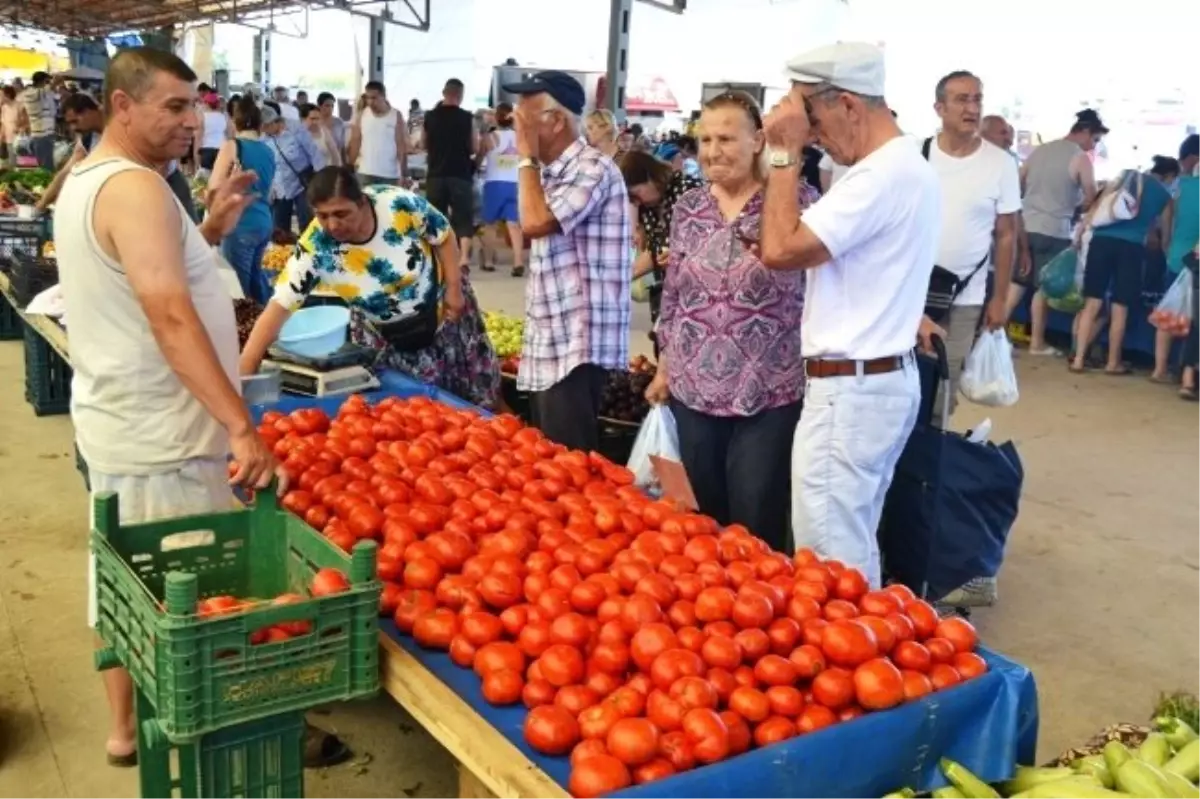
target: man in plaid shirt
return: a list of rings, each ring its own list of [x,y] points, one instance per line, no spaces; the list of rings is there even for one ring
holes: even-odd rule
[[[519,168],[519,217],[524,234],[532,239],[526,299],[526,320],[518,387],[530,391],[533,422],[551,439],[574,449],[595,450],[598,444],[597,419],[608,370],[627,366],[632,256],[630,210],[624,180],[613,161],[581,138],[579,119],[586,97],[577,80],[559,71],[543,71],[504,89],[521,96],[515,115]]]

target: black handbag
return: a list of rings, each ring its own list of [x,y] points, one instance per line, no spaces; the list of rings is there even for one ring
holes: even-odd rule
[[[372,325],[388,345],[398,352],[413,353],[427,348],[434,343],[439,327],[439,282],[435,278],[425,296],[417,307],[415,313],[402,319],[387,321],[373,321]],[[433,262],[434,274],[439,276],[441,272],[435,252],[431,251],[430,256]]]
[[[965,278],[961,278],[951,270],[935,264],[932,269],[925,307],[925,315],[938,324],[947,317],[953,304],[980,270],[987,264],[990,253],[982,258]],[[933,140],[931,137],[924,140],[921,151],[924,158],[928,161]]]
[[[279,146],[277,141],[272,138],[272,144],[289,169],[296,177],[304,189],[307,189],[309,183],[315,174],[315,171],[311,164],[303,170],[296,170],[295,168]]]

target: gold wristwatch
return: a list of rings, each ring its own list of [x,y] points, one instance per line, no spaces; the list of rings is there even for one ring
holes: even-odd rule
[[[542,167],[541,161],[533,157],[524,157],[518,163],[518,169],[525,168],[531,168],[539,171]]]
[[[798,164],[800,160],[798,156],[784,150],[772,149],[768,151],[768,163],[773,168],[787,168]]]

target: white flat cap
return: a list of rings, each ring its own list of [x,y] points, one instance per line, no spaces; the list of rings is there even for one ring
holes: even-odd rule
[[[884,53],[878,46],[863,42],[839,42],[802,53],[790,59],[786,65],[785,74],[789,79],[801,83],[827,83],[844,91],[862,95],[880,97],[884,95],[885,85]]]

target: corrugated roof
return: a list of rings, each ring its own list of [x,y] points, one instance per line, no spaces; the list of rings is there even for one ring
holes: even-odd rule
[[[243,21],[293,11],[307,4],[302,0],[0,0],[0,24],[11,24],[73,36],[101,36],[120,31],[141,30],[205,20]]]

